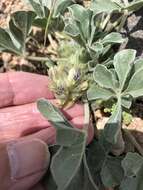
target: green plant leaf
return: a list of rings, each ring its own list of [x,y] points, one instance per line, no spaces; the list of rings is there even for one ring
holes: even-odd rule
[[[9,23],[9,29],[11,34],[14,38],[20,45],[20,51],[24,53],[25,53],[26,40],[28,36],[30,31],[31,31],[31,27],[33,23],[35,16],[36,16],[34,12],[30,11],[20,11],[13,13],[11,17],[11,19]]]
[[[111,188],[109,187],[114,187],[120,184],[123,178],[124,174],[123,170],[121,166],[121,162],[122,158],[118,157],[112,157],[108,156],[105,161],[102,168],[101,173],[101,177],[102,181],[105,186],[106,187]]]
[[[137,178],[133,177],[135,178],[128,177],[123,179],[119,188],[119,190],[138,190],[137,187]]]
[[[143,59],[141,58],[139,59],[137,59],[134,63],[134,73],[141,69],[142,67],[143,69]]]
[[[98,172],[100,172],[102,167],[107,155],[106,154],[105,150],[104,149],[104,148],[100,142],[94,139],[88,147],[88,149],[86,151],[86,157],[89,168],[89,169],[91,172],[91,174],[95,182],[96,182],[96,176]]]
[[[53,16],[55,17],[59,17],[57,16],[63,15],[69,6],[75,3],[75,1],[73,0],[57,0],[55,4],[55,5]]]
[[[80,34],[84,40],[85,38],[86,42],[90,37],[90,21],[92,16],[92,12],[91,11],[87,9],[82,6],[76,4],[74,5],[73,5],[68,8],[72,16],[73,20],[74,20],[78,23],[76,23],[79,28]]]
[[[1,28],[0,29],[0,47],[1,51],[6,51],[11,52],[16,54],[20,54],[21,52],[13,43],[13,42],[10,36],[7,31]]]
[[[111,91],[109,90],[111,89],[105,89],[100,87],[99,85],[93,84],[89,89],[87,92],[87,94],[88,100],[93,101],[91,100],[96,100],[100,99],[107,100],[113,97],[115,97],[115,93]]]
[[[125,83],[130,72],[134,61],[135,60],[136,52],[135,50],[127,49],[125,50],[123,50],[116,54],[114,58],[114,62],[113,63],[119,79],[120,85],[121,92],[123,90]]]
[[[130,12],[134,12],[138,10],[142,7],[143,7],[143,0],[132,0],[134,1],[130,2],[128,6],[124,7],[124,9],[129,11]]]
[[[86,145],[86,139],[87,137],[85,133],[81,132],[80,133],[76,141],[69,147],[62,147],[56,154],[53,158],[52,161],[51,166],[51,170],[55,181],[58,187],[58,190],[65,190],[73,179],[74,177],[77,173],[79,168],[80,168],[84,153]]]
[[[121,8],[119,5],[111,0],[92,0],[91,5],[91,9],[97,14],[103,12],[111,13],[111,12],[115,11],[119,11]]]
[[[133,153],[129,152],[122,161],[122,166],[124,170],[124,173],[126,177],[132,177],[137,176],[137,172],[138,173],[140,169],[143,164],[143,157],[141,156],[137,153]]]
[[[125,40],[120,33],[114,32],[111,33],[107,35],[102,39],[102,43],[104,44],[113,43],[123,43]]]
[[[135,72],[131,79],[130,78],[129,84],[127,88],[124,93],[126,94],[130,94],[131,96],[135,98],[139,97],[143,95],[143,84],[142,86],[143,82],[143,76],[142,78],[143,74],[143,68],[139,69],[138,68],[137,72]]]
[[[143,182],[142,178],[143,174],[143,165],[142,165],[137,175],[137,186],[136,190],[142,190],[143,188]]]
[[[73,126],[71,124],[59,110],[57,107],[56,107],[51,103],[47,100],[45,99],[41,99],[37,102],[37,106],[42,115],[50,121],[48,122],[51,122],[54,126],[57,129],[67,127],[73,128]]]
[[[114,91],[115,86],[114,85],[112,73],[111,74],[110,70],[108,70],[105,66],[101,65],[98,64],[95,68],[93,75],[93,77],[95,81],[96,82],[97,82],[99,86],[109,89],[112,89]]]
[[[38,0],[34,1],[36,0],[28,0],[35,12],[39,18],[43,18],[48,17],[48,16],[50,12],[51,11],[47,8],[45,3],[43,2],[45,1]]]
[[[122,115],[121,100],[119,99],[117,103],[116,107],[113,112],[111,116],[105,126],[104,129],[103,134],[104,132],[104,136],[106,140],[106,141],[112,144],[116,144],[118,140],[118,136],[121,130],[122,120]]]

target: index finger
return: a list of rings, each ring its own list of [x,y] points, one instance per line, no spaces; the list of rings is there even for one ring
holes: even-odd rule
[[[4,73],[0,74],[0,107],[3,107],[15,105],[20,105],[28,103],[31,103],[35,101],[39,98],[42,98],[53,99],[54,97],[53,93],[50,91],[48,87],[49,83],[48,77],[46,76],[41,75],[37,74],[22,72],[11,72],[9,73]]]

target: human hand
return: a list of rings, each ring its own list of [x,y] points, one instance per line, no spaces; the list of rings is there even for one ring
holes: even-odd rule
[[[26,190],[28,189],[38,182],[46,170],[43,167],[43,172],[39,176],[35,166],[40,167],[40,163],[47,167],[48,167],[48,161],[41,161],[47,149],[44,149],[45,145],[44,142],[49,144],[54,144],[56,134],[55,130],[51,125],[39,112],[36,105],[35,101],[39,98],[45,98],[49,99],[52,103],[56,105],[56,101],[53,94],[49,91],[48,86],[48,77],[44,76],[21,72],[15,73],[6,73],[0,75],[0,87],[1,85],[0,94],[1,94],[0,99],[0,142],[0,146],[6,147],[2,149],[5,153],[7,159],[4,159],[3,153],[0,152],[2,160],[7,160],[7,165],[9,165],[9,157],[7,152],[9,145],[14,142],[21,143],[21,141],[25,141],[25,145],[18,146],[21,151],[22,158],[24,159],[24,155],[26,155],[26,160],[29,167],[22,160],[20,166],[23,166],[26,171],[26,175],[21,175],[20,181],[26,181],[22,183],[18,181],[16,185],[21,184],[18,187],[13,185],[13,187],[10,185],[10,190]],[[65,115],[75,127],[82,128],[84,121],[84,110],[83,105],[79,104],[75,104],[73,107],[67,110],[62,110]],[[9,174],[4,175],[0,173],[4,177],[0,177],[0,185],[11,184],[12,183],[4,183],[3,178],[10,180],[9,179]],[[88,141],[92,140],[93,134],[93,128],[89,126],[89,136]],[[30,184],[26,178],[32,176],[37,176],[38,174],[39,178],[35,178]],[[6,171],[12,171],[6,167],[0,159],[0,163],[3,167],[7,168]],[[40,155],[39,146],[44,147]],[[15,163],[13,166],[13,162],[10,161],[10,166],[15,168]],[[28,152],[23,152],[27,146],[32,148],[25,151]],[[39,164],[34,162],[35,158],[38,159]],[[34,141],[37,145],[29,145]],[[38,151],[32,154],[31,150]],[[9,190],[4,187],[0,189]],[[35,170],[31,174],[31,169]],[[34,189],[42,187],[34,187]],[[39,143],[38,139],[42,140]],[[24,149],[20,146],[26,147]],[[35,146],[35,149],[31,147]],[[24,186],[24,184],[27,185],[29,186]],[[41,144],[43,141],[43,146]]]

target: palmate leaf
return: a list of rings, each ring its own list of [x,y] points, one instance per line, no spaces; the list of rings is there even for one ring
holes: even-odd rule
[[[143,0],[134,0],[130,2],[128,2],[128,5],[125,5],[122,1],[118,0],[92,0],[91,7],[92,10],[97,14],[103,12],[109,13],[114,12],[121,12],[125,10],[128,10],[126,11],[131,12],[139,10],[143,5]]]
[[[91,23],[92,11],[89,10],[80,5],[75,4],[75,5],[70,6],[68,9],[71,15],[71,18],[67,20],[64,30],[67,34],[75,39],[79,43],[85,47],[87,43],[90,38],[91,32]]]
[[[77,41],[80,45],[84,47],[86,51],[89,55],[89,61],[93,60],[96,64],[96,61],[97,63],[99,58],[104,59],[104,57],[111,48],[113,44],[117,43],[121,43],[125,40],[120,33],[113,32],[107,35],[107,33],[98,26],[101,21],[102,14],[95,14],[93,10],[88,9],[80,5],[75,4],[73,5],[68,7],[69,12],[71,17],[65,20],[65,25],[64,32]]]
[[[92,23],[90,23],[92,15],[92,12],[90,10],[86,9],[82,6],[76,4],[71,6],[70,5],[69,10],[74,20],[75,20],[79,23],[76,24],[79,26],[80,35],[82,36],[83,35],[84,40],[85,38],[86,43],[87,41],[90,37],[90,24]]]
[[[96,83],[93,84],[89,89],[87,93],[88,98],[93,101],[94,100],[99,99],[106,100],[109,98],[115,98],[118,100],[120,97],[122,106],[126,108],[130,108],[132,101],[133,98],[137,98],[138,97],[143,96],[143,88],[142,86],[143,82],[142,78],[143,72],[143,60],[141,59],[135,60],[136,50],[127,49],[119,52],[114,56],[113,65],[114,65],[114,69],[107,69],[105,66],[101,65],[97,65],[94,70],[93,74],[93,78]],[[114,93],[110,97],[110,92]],[[105,94],[105,93],[107,93],[107,98]],[[94,91],[97,90],[97,93]]]
[[[25,46],[27,37],[31,29],[32,24],[34,19],[36,15],[31,11],[19,11],[14,13],[13,13],[9,22],[9,31],[5,30],[1,28],[0,29],[0,46],[2,50],[14,53],[20,55],[25,53]]]
[[[75,3],[75,1],[73,0],[47,0],[43,1],[39,0],[28,0],[31,5],[37,16],[34,22],[34,25],[41,28],[45,29],[50,15],[49,31],[54,31],[59,30],[57,31],[62,31],[64,27],[64,22],[62,16],[65,12],[67,9],[67,7]]]

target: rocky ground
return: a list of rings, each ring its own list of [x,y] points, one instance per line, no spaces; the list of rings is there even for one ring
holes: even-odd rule
[[[137,51],[137,55],[143,57],[143,8],[141,9],[135,13],[130,16],[129,17],[126,24],[125,28],[126,32],[125,32],[128,38],[129,38],[128,42],[126,46],[126,48],[130,48],[138,50]]]

